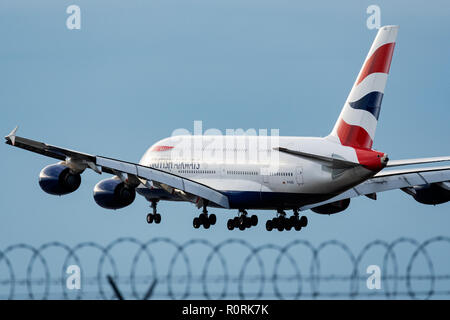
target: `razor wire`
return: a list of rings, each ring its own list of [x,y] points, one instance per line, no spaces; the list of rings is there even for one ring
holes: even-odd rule
[[[421,242],[411,238],[400,238],[391,242],[376,240],[366,244],[358,251],[353,250],[342,241],[328,240],[315,246],[308,240],[298,239],[283,245],[271,243],[256,245],[244,239],[228,239],[215,243],[207,239],[192,239],[182,243],[163,237],[153,238],[147,241],[141,241],[133,237],[121,237],[105,245],[94,242],[84,242],[71,246],[57,241],[49,242],[37,247],[22,243],[0,248],[0,299],[116,299],[114,293],[107,281],[108,277],[114,280],[126,299],[141,299],[145,297],[155,299],[354,299],[362,298],[391,299],[402,298],[419,299],[450,298],[450,237],[439,236]],[[369,276],[365,270],[370,263],[380,266],[382,289],[372,290],[365,286]],[[80,267],[81,286],[80,290],[70,290],[66,284],[68,266],[74,264]],[[156,289],[148,297],[145,293],[152,282]],[[344,273],[325,272],[336,267]]]

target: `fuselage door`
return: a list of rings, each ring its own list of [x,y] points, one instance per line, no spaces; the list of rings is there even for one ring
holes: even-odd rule
[[[298,185],[302,185],[304,184],[303,175],[303,171],[302,167],[296,167],[295,170],[295,179]]]
[[[268,170],[266,167],[262,167],[264,168],[261,168],[260,174],[261,174],[263,178],[263,182],[264,184],[268,184],[269,181],[268,180],[269,171]]]

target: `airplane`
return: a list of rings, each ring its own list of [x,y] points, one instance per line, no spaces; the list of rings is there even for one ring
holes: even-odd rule
[[[396,167],[450,161],[450,156],[401,160],[390,160],[386,153],[377,151],[372,148],[383,96],[398,32],[398,26],[382,26],[377,34],[332,131],[326,137],[295,137],[281,136],[268,142],[266,136],[238,135],[219,136],[203,135],[182,135],[168,137],[153,144],[145,153],[139,163],[129,162],[80,152],[17,136],[17,127],[5,138],[7,144],[53,158],[61,161],[43,168],[39,176],[40,187],[47,193],[55,195],[65,195],[78,189],[81,183],[81,174],[88,168],[99,174],[104,173],[115,175],[99,182],[94,187],[93,196],[97,204],[106,209],[119,209],[130,205],[135,199],[137,193],[149,201],[152,211],[146,218],[148,223],[160,224],[162,215],[157,211],[158,201],[181,201],[193,203],[202,211],[193,221],[193,227],[207,229],[216,224],[216,215],[208,212],[208,208],[221,208],[237,210],[237,215],[227,220],[227,228],[243,230],[258,225],[258,215],[249,216],[246,210],[266,210],[275,211],[275,217],[266,221],[266,231],[300,230],[309,224],[306,216],[300,216],[300,212],[311,209],[314,213],[331,215],[348,209],[352,197],[364,196],[376,201],[378,193],[399,188],[421,204],[435,205],[450,201],[450,166],[402,168]],[[286,211],[293,211],[288,218]]]

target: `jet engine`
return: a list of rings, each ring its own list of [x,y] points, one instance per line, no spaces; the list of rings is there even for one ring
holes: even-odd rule
[[[327,204],[317,207],[310,209],[314,212],[320,214],[328,214],[328,215],[337,213],[343,211],[348,208],[348,207],[350,203],[350,199],[345,199]]]
[[[443,182],[441,183],[434,183],[422,186],[415,186],[414,188],[403,190],[411,195],[412,195],[415,200],[423,204],[431,205],[435,205],[444,203],[450,201],[450,182]]]
[[[40,173],[39,178],[39,184],[43,191],[50,194],[59,196],[67,194],[73,192],[78,189],[81,183],[81,177],[80,173],[76,173],[68,167],[61,164],[53,164],[43,168]]]
[[[103,180],[96,184],[94,188],[93,195],[95,202],[100,206],[107,209],[118,209],[123,208],[129,205],[134,201],[136,194],[135,188],[128,185],[119,178],[120,177],[115,176],[115,177]]]

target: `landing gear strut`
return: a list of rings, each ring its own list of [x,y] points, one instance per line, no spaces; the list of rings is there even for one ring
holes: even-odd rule
[[[151,206],[153,210],[153,213],[149,213],[146,218],[147,222],[148,223],[150,224],[154,222],[158,225],[161,221],[161,216],[158,212],[157,214],[157,200],[152,200],[151,202]]]
[[[234,230],[234,228],[238,228],[242,231],[253,226],[256,226],[258,223],[258,218],[255,214],[250,217],[247,216],[247,211],[245,210],[239,210],[238,216],[233,219],[229,219],[227,223],[227,227],[229,231]]]
[[[299,217],[298,209],[293,209],[294,213],[291,217],[287,218],[286,214],[283,210],[279,209],[278,212],[278,216],[270,220],[267,220],[266,225],[266,230],[269,231],[276,229],[281,232],[285,230],[288,231],[293,228],[297,231],[301,231],[301,228],[306,227],[308,223],[308,220],[306,216]]]
[[[193,219],[193,228],[198,229],[202,224],[205,229],[208,229],[211,225],[215,225],[216,221],[217,221],[216,216],[217,215],[213,214],[208,215],[207,207],[207,203],[203,206],[203,210],[201,214],[197,217]]]

